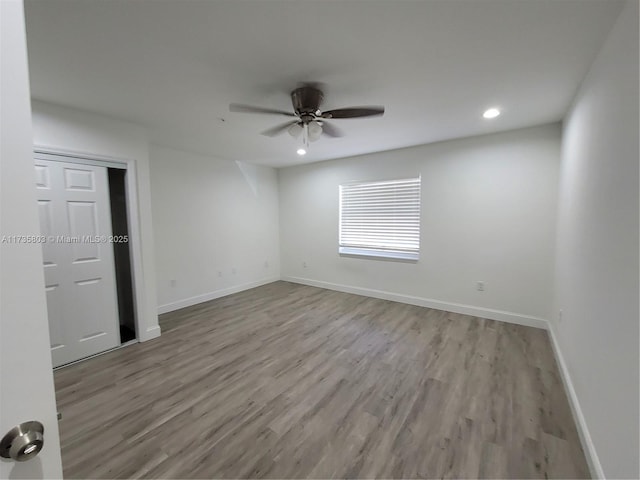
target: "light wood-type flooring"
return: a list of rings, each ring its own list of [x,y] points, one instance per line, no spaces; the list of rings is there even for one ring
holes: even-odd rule
[[[283,282],[277,282],[161,316],[162,337],[131,346],[55,371],[64,473],[66,478],[418,478],[588,478],[588,470],[546,332],[537,329]]]

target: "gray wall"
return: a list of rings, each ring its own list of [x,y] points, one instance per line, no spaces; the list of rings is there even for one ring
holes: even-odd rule
[[[638,345],[639,333],[638,231],[639,227],[638,70],[638,1],[632,0],[626,6],[584,81],[564,124],[559,210],[555,312],[551,324],[567,367],[590,439],[585,439],[596,462],[595,470],[609,478],[640,478],[638,454],[639,397]]]
[[[279,169],[280,205],[280,231],[283,278],[296,281],[509,321],[544,326],[551,309],[558,175],[560,159],[560,124],[531,128],[288,168]],[[338,186],[346,182],[414,177],[422,175],[421,250],[419,263],[412,263],[343,257],[338,254]],[[476,281],[484,281],[486,286],[484,293],[476,290]]]
[[[156,264],[159,312],[167,312],[279,279],[280,274],[277,177],[274,169],[185,152],[176,149],[151,145],[150,151],[152,207],[154,214],[154,228],[156,244]]]

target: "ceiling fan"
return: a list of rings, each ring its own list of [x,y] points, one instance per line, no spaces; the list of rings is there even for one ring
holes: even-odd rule
[[[343,135],[339,129],[326,121],[332,119],[355,118],[384,115],[384,106],[366,106],[342,108],[324,111],[320,109],[324,96],[323,92],[313,84],[305,84],[290,92],[294,112],[260,107],[235,103],[231,103],[229,107],[231,112],[274,114],[295,117],[294,119],[261,132],[264,135],[272,137],[287,131],[292,137],[297,138],[303,134],[303,143],[308,146],[309,142],[318,140],[322,134],[332,137],[339,137]]]

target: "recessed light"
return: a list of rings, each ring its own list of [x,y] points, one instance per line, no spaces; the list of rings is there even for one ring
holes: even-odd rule
[[[305,155],[307,153],[305,149],[301,148],[297,150],[297,154],[301,156]]]
[[[500,110],[496,108],[491,108],[487,110],[483,113],[483,117],[487,119],[491,119],[496,117],[500,115]]]

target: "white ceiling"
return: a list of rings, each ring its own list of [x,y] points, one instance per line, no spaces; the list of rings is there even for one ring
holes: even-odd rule
[[[384,0],[335,1],[323,0],[25,0],[32,95],[36,98],[105,114],[147,126],[152,142],[232,160],[240,160],[277,167],[373,152],[557,121],[563,117],[579,84],[619,13],[622,3],[610,0],[448,0],[430,1]],[[228,103],[237,102],[290,110],[289,92],[302,80],[326,84],[324,109],[371,104],[386,105],[384,117],[334,120],[346,135],[338,139],[324,137],[312,145],[306,158],[296,156],[297,142],[286,134],[271,139],[258,133],[288,118],[228,112]],[[489,106],[499,106],[504,113],[493,121],[484,120],[480,115]]]

